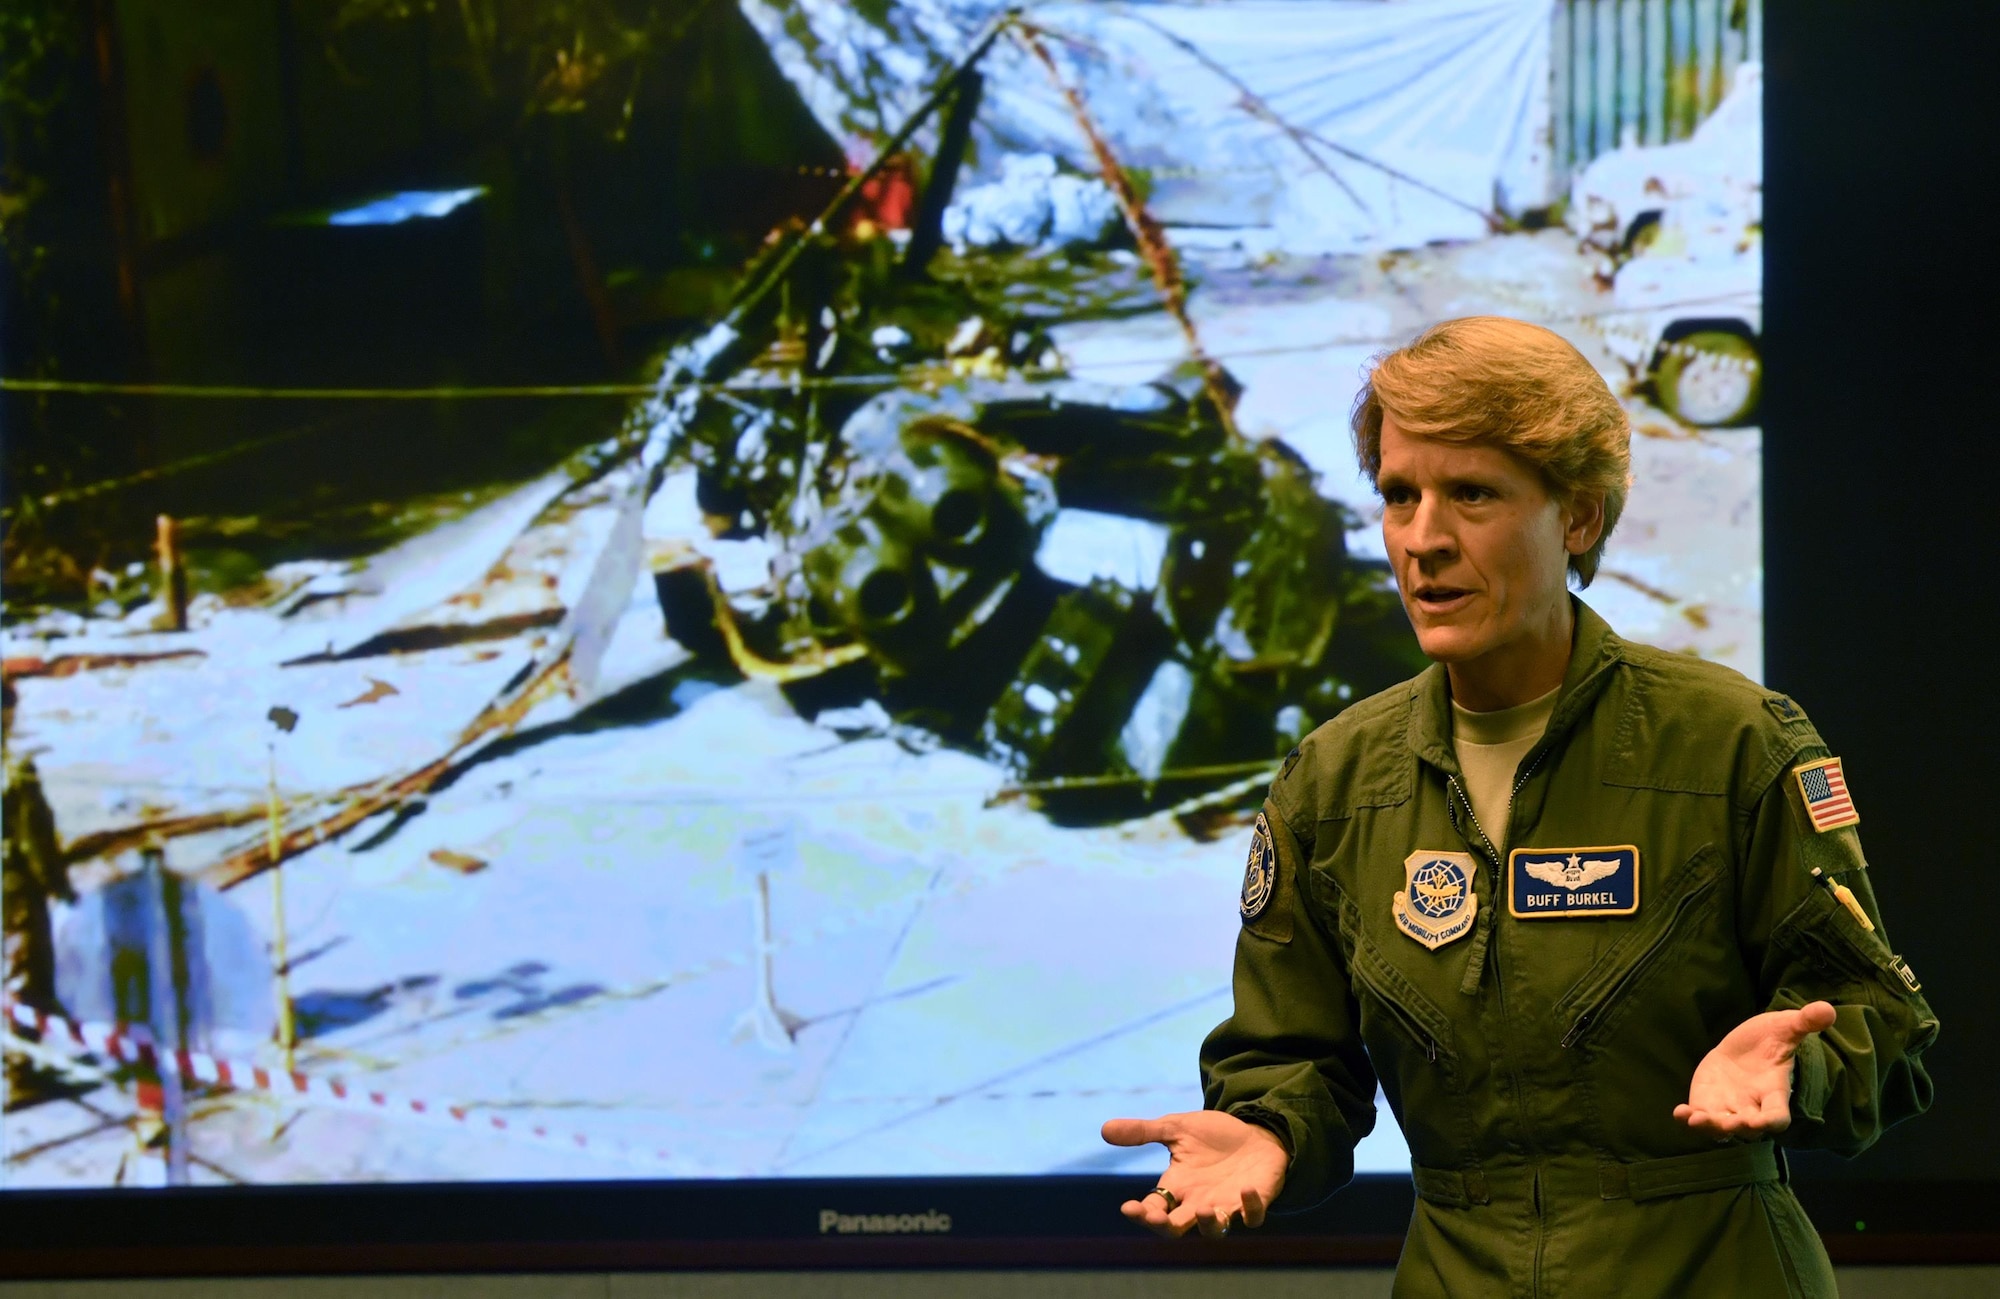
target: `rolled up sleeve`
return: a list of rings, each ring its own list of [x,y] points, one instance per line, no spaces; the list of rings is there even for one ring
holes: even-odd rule
[[[1792,1009],[1820,999],[1834,1005],[1835,1024],[1806,1038],[1795,1057],[1791,1100],[1792,1124],[1779,1140],[1786,1146],[1820,1148],[1851,1157],[1870,1146],[1887,1128],[1930,1107],[1934,1087],[1921,1057],[1937,1036],[1938,1022],[1909,966],[1891,948],[1854,827],[1820,832],[1813,827],[1791,773],[1793,765],[1821,755],[1810,750],[1797,756],[1763,795],[1756,808],[1739,896],[1739,921],[1767,1009]],[[1867,926],[1836,896],[1832,885],[1844,886],[1868,922]]]

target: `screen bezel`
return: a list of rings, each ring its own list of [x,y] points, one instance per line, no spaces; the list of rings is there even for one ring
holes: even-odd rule
[[[1123,1224],[1114,1206],[1136,1189],[1131,1178],[792,1179],[696,1183],[455,1184],[8,1193],[9,1242],[0,1252],[0,1275],[48,1277],[685,1269],[796,1269],[972,1267],[1379,1266],[1395,1263],[1415,1197],[1406,1177],[1365,1173],[1313,1211],[1274,1217],[1265,1229],[1220,1240],[1162,1240]],[[2000,1262],[1988,1203],[1964,1185],[1938,1182],[1832,1182],[1797,1187],[1836,1263]],[[815,1229],[821,1210],[834,1207],[857,1213],[948,1213],[954,1230],[935,1236],[838,1236]]]
[[[1823,1159],[1801,1160],[1797,1190],[1837,1262],[2000,1262],[2000,1176],[1967,1133],[1990,1131],[1977,1080],[2000,1075],[2000,1034],[1980,1031],[1982,974],[1947,879],[1973,880],[1988,864],[1956,849],[1981,842],[1983,739],[1997,732],[1992,689],[1968,690],[1942,708],[1936,680],[1898,669],[1909,634],[1952,605],[1966,564],[1989,572],[1995,546],[1972,512],[1934,509],[1941,484],[1994,482],[1976,375],[1995,331],[1979,304],[1998,297],[1986,203],[1927,204],[1921,240],[1883,237],[1897,195],[1949,183],[1954,193],[2000,190],[1995,160],[1956,149],[1938,121],[1992,120],[1974,51],[1992,48],[1996,13],[1969,3],[1929,13],[1920,26],[1891,14],[1768,1],[1766,220],[1777,233],[1768,250],[1764,475],[1767,681],[1801,699],[1870,795],[1869,847],[1877,862],[1914,865],[1874,874],[1878,894],[1947,1029],[1932,1070],[1945,1078],[1935,1113],[1890,1137],[1892,1163],[1949,1175],[1898,1181]],[[1116,1202],[1145,1188],[1133,1178],[1065,1177],[646,1183],[620,1182],[6,1192],[0,1275],[81,1276],[553,1269],[1392,1264],[1414,1199],[1407,1177],[1365,1174],[1317,1210],[1221,1241],[1155,1241],[1118,1218]],[[859,1212],[950,1212],[955,1230],[938,1236],[821,1238],[816,1214],[836,1205]],[[1927,442],[1920,457],[1883,432],[1919,408],[1923,426],[1974,431]],[[1908,284],[1950,286],[1912,302]],[[1920,552],[1882,544],[1884,536],[1920,542]],[[1932,703],[1912,716],[1910,689]]]

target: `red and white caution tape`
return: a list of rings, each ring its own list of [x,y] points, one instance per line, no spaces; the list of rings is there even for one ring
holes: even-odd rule
[[[128,1065],[171,1071],[185,1082],[267,1094],[289,1103],[447,1125],[461,1132],[487,1133],[650,1166],[671,1165],[683,1176],[697,1175],[686,1160],[663,1150],[653,1150],[574,1132],[555,1131],[532,1121],[518,1121],[466,1105],[433,1101],[350,1085],[337,1078],[319,1078],[190,1050],[160,1051],[145,1027],[74,1021],[11,1002],[6,1012],[15,1025],[35,1033],[43,1049],[69,1055],[88,1054],[115,1059]]]

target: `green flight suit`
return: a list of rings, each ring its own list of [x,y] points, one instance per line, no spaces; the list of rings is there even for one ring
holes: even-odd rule
[[[1234,974],[1234,1010],[1201,1050],[1206,1105],[1273,1129],[1294,1155],[1278,1209],[1313,1204],[1350,1178],[1353,1145],[1373,1127],[1377,1075],[1411,1149],[1418,1199],[1395,1280],[1396,1296],[1836,1296],[1831,1268],[1770,1140],[1720,1143],[1673,1118],[1698,1063],[1729,1031],[1756,1013],[1825,999],[1837,1006],[1837,1023],[1803,1042],[1795,1061],[1791,1125],[1777,1144],[1859,1153],[1889,1125],[1928,1108],[1933,1088],[1919,1058],[1938,1028],[1908,966],[1887,947],[1855,829],[1814,830],[1795,769],[1829,754],[1797,705],[1718,665],[1624,641],[1580,601],[1571,663],[1545,734],[1522,762],[1504,842],[1514,849],[1636,848],[1632,914],[1515,918],[1505,861],[1472,819],[1452,747],[1447,677],[1441,666],[1350,708],[1309,736],[1272,787],[1253,846]],[[1417,884],[1404,865],[1416,853],[1460,853],[1475,902],[1462,933],[1431,949],[1398,927],[1395,897]],[[1876,927],[1869,933],[1830,889],[1834,879],[1849,887]]]

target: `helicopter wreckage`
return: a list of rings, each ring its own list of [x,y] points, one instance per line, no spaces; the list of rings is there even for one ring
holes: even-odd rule
[[[782,681],[794,705],[810,715],[871,701],[899,722],[985,754],[1058,819],[1111,820],[1209,796],[1237,801],[1259,790],[1280,758],[1323,719],[1421,665],[1384,568],[1346,555],[1347,510],[1317,492],[1313,469],[1281,441],[1244,438],[1232,418],[1240,387],[1204,350],[1189,318],[1177,259],[1076,97],[1076,121],[1102,163],[1101,206],[1124,214],[1122,263],[1149,269],[1156,305],[1180,322],[1190,356],[1150,383],[1114,386],[1065,376],[1042,314],[908,274],[936,238],[920,220],[898,269],[848,259],[844,276],[823,223],[800,236],[758,359],[757,399],[708,402],[676,423],[665,461],[694,467],[699,510],[716,536],[768,545],[768,581],[726,594],[697,551],[655,555],[654,579],[670,635],[694,653],[747,675]],[[941,135],[961,148],[979,82],[966,75]],[[927,210],[961,232],[971,221],[932,195]],[[1030,28],[1022,39],[1061,81]],[[934,185],[956,171],[949,155],[933,166]]]
[[[1325,716],[1409,673],[1408,630],[1378,567],[1345,556],[1346,511],[1316,493],[1311,469],[1279,441],[1247,442],[1226,429],[1198,379],[1187,374],[1123,388],[1068,379],[964,379],[930,390],[892,390],[863,402],[825,443],[783,437],[769,409],[735,413],[691,432],[703,510],[725,536],[758,538],[772,547],[769,582],[725,595],[699,553],[663,554],[653,572],[669,633],[693,652],[746,674],[781,680],[795,705],[810,714],[873,700],[891,717],[987,755],[1060,818],[1106,819],[1138,813],[1264,772]]]
[[[652,397],[635,405],[619,435],[454,526],[461,534],[401,573],[406,585],[346,611],[350,574],[320,573],[270,607],[272,661],[326,663],[438,640],[409,630],[469,587],[547,514],[594,492],[614,518],[559,606],[511,614],[507,626],[538,627],[530,657],[426,762],[287,801],[280,819],[266,804],[188,808],[78,835],[69,859],[109,858],[145,842],[274,823],[199,873],[224,888],[385,816],[404,816],[498,745],[529,743],[634,683],[601,672],[610,641],[627,634],[634,593],[650,581],[667,633],[647,670],[774,681],[798,713],[840,733],[882,732],[977,753],[1008,773],[1001,797],[1023,797],[1065,824],[1253,802],[1287,751],[1320,721],[1421,665],[1383,566],[1347,555],[1348,509],[1316,491],[1314,470],[1281,440],[1248,438],[1235,427],[1236,381],[1200,347],[1176,256],[1075,95],[1068,99],[1102,166],[1102,178],[1022,173],[1098,219],[1038,225],[1045,248],[948,253],[944,243],[981,223],[951,209],[953,183],[980,95],[979,59],[1003,33],[1037,52],[1037,33],[1011,16],[993,26],[815,218],[773,233],[719,320],[665,356]],[[1068,375],[1050,332],[1067,320],[1162,313],[1178,321],[1185,354],[1146,384],[1100,384]],[[907,234],[869,226],[866,206],[932,116],[940,142]],[[648,535],[658,497],[690,495],[694,535]],[[119,647],[124,660],[187,652],[188,638],[137,636]],[[721,545],[758,557],[757,572],[722,574],[712,556]],[[88,666],[50,647],[36,672]]]

